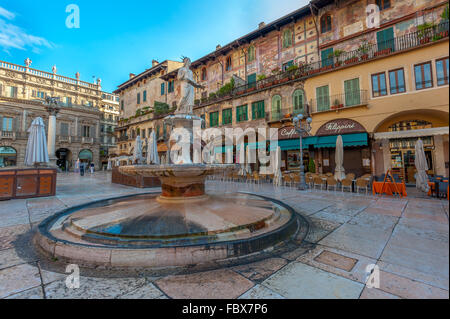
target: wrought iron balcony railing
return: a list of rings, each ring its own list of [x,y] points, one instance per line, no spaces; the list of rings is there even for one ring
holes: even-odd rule
[[[316,99],[312,99],[309,104],[311,108],[312,113],[322,112],[332,110],[339,110],[339,109],[351,107],[363,105],[368,105],[368,94],[367,90],[360,90],[358,91],[351,91],[341,94],[334,95],[330,96],[328,95],[320,97]]]

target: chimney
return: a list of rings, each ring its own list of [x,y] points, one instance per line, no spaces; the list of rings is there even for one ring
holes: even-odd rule
[[[259,22],[258,28],[261,29],[261,28],[265,27],[266,23],[265,25],[265,22],[261,22],[260,24]]]
[[[133,79],[131,78],[135,77],[135,74],[131,73],[129,75],[129,79]]]
[[[217,50],[221,49],[221,45],[219,43],[216,47],[216,51]]]
[[[154,67],[160,63],[156,60],[152,60],[152,67]]]

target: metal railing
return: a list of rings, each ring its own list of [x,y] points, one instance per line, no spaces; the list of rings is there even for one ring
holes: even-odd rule
[[[449,21],[444,21],[437,25],[421,30],[413,32],[379,43],[362,43],[358,49],[347,52],[335,53],[334,56],[310,63],[298,65],[297,68],[267,77],[258,81],[239,86],[234,88],[227,93],[221,95],[216,93],[210,97],[197,100],[196,106],[202,106],[237,96],[247,94],[283,84],[290,81],[298,81],[321,73],[374,59],[380,57],[407,50],[440,40],[449,36]]]
[[[303,114],[306,115],[307,113],[307,105],[303,105],[305,106],[302,108],[280,108],[282,109],[273,108],[270,110],[266,111],[266,121],[269,122],[280,121],[284,119],[290,119],[295,116],[299,114]]]
[[[311,108],[311,113],[322,112],[332,110],[337,110],[339,109],[368,104],[368,90],[360,90],[358,91],[352,91],[340,94],[328,96],[325,96],[310,100],[309,104]]]

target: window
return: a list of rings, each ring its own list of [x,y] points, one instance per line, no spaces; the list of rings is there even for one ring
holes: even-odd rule
[[[328,66],[329,65],[333,65],[334,60],[333,59],[333,52],[334,52],[333,48],[328,48],[330,49],[322,50],[321,53],[322,67]]]
[[[380,11],[386,9],[387,9],[391,7],[390,0],[376,0],[376,4],[377,4],[380,10]]]
[[[264,101],[260,101],[252,103],[252,119],[254,120],[258,119],[265,118],[265,106]]]
[[[432,87],[433,85],[432,77],[431,64],[430,62],[426,62],[426,63],[415,65],[414,69],[415,71],[415,76],[416,90],[418,90]]]
[[[372,93],[373,97],[378,97],[387,95],[386,78],[385,72],[381,73],[372,75]]]
[[[449,84],[449,57],[442,59],[436,61],[437,85],[439,86]]]
[[[321,111],[325,111],[330,109],[330,104],[329,89],[328,85],[316,88],[317,107],[317,111],[319,112]]]
[[[287,69],[293,65],[294,65],[294,61],[292,60],[288,62],[283,64],[282,67],[283,72],[287,71]]]
[[[256,51],[254,46],[252,44],[248,49],[248,62],[253,62],[256,58]]]
[[[387,49],[391,49],[393,52],[395,49],[395,43],[393,27],[377,32],[377,39],[378,51],[384,50]]]
[[[161,83],[161,95],[163,96],[165,93],[165,83]]]
[[[206,125],[205,114],[203,114],[200,116],[202,120],[201,128],[204,129],[206,128]]]
[[[147,92],[145,89],[143,92],[143,102],[146,102],[147,100]]]
[[[81,136],[86,137],[90,137],[90,130],[91,130],[90,126],[82,126],[82,133],[83,135]]]
[[[361,104],[360,93],[360,89],[359,80],[357,77],[356,79],[348,80],[344,82],[345,94],[345,106],[352,106],[359,105]]]
[[[246,105],[241,105],[243,106],[238,106],[236,109],[236,121],[237,123],[245,121],[249,120],[248,119],[248,106]]]
[[[140,104],[140,93],[137,93],[137,104]]]
[[[272,120],[280,120],[282,116],[281,107],[282,109],[282,99],[280,95],[274,95],[272,99]]]
[[[17,98],[17,87],[11,86],[5,86],[5,96],[11,98]]]
[[[331,15],[327,14],[323,16],[322,16],[320,20],[320,23],[321,33],[325,33],[331,31],[332,29],[332,22]]]
[[[67,123],[61,123],[60,126],[60,135],[65,137],[69,136],[69,124]],[[101,128],[103,129],[103,125]]]
[[[227,108],[229,109],[224,109],[222,112],[222,121],[223,125],[232,124],[232,108]]]
[[[301,114],[299,113],[303,114],[305,112],[304,107],[304,92],[301,90],[295,90],[293,94],[293,111],[294,115]]]
[[[124,101],[121,101],[121,111],[124,111]]]
[[[402,93],[406,91],[404,75],[404,71],[403,69],[404,68],[400,69],[389,71],[390,91],[391,95],[392,94]]]
[[[16,166],[17,158],[17,153],[15,149],[11,147],[7,146],[6,147],[2,146],[0,148],[0,168],[7,167]]]
[[[158,124],[155,129],[156,140],[159,140],[160,138],[160,127]]]
[[[283,33],[283,48],[288,48],[292,46],[292,34],[291,30],[285,30]]]
[[[168,83],[168,93],[170,93],[174,92],[174,80],[170,80]]]
[[[44,99],[45,97],[45,92],[38,91],[34,90],[32,90],[32,97],[34,97]]]
[[[215,127],[219,125],[219,112],[218,111],[210,113],[210,127]]]
[[[226,71],[231,71],[232,69],[232,59],[230,55],[228,58],[227,56],[226,63]]]
[[[5,117],[4,116],[2,123],[2,131],[7,131],[11,132],[13,130],[12,125],[13,127],[13,118]]]
[[[68,107],[71,106],[72,106],[72,98],[70,97],[63,97],[62,102],[63,105]]]
[[[201,79],[202,81],[206,81],[207,79],[207,69],[204,67],[201,72]]]
[[[146,131],[144,128],[141,132],[141,138],[145,139],[146,137]]]
[[[255,73],[248,75],[247,80],[248,86],[249,88],[253,88],[256,87],[256,73]]]

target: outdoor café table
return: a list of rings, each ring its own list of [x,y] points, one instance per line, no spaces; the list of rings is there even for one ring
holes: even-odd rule
[[[387,183],[379,182],[375,182],[374,180],[373,185],[373,195],[383,192],[388,195],[393,195],[393,192],[397,191],[396,190],[396,189],[400,192],[401,192],[402,196],[407,197],[406,187],[404,183],[399,183],[385,182]],[[384,189],[382,189],[383,187],[383,183],[384,185]]]

